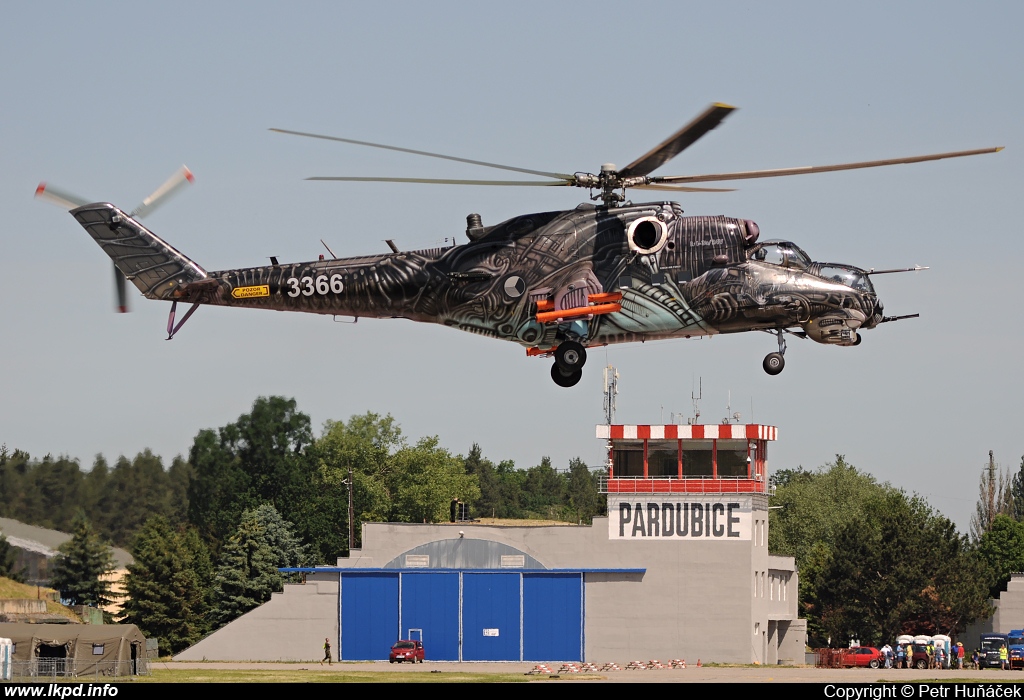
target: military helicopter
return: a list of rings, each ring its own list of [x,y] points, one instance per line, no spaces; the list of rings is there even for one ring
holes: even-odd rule
[[[736,108],[714,103],[684,127],[622,169],[606,163],[597,174],[541,171],[332,136],[277,129],[281,133],[398,151],[531,175],[544,180],[469,180],[387,177],[313,177],[309,180],[505,186],[578,187],[590,190],[590,201],[569,210],[526,214],[486,227],[478,213],[467,216],[466,244],[421,250],[401,250],[390,240],[387,254],[347,258],[335,258],[296,263],[281,263],[273,257],[269,266],[208,272],[150,231],[139,220],[193,177],[185,167],[130,213],[108,203],[90,203],[42,183],[36,193],[64,206],[114,261],[119,310],[127,310],[124,280],[132,282],[146,298],[171,301],[167,330],[170,340],[200,305],[238,306],[362,318],[399,318],[434,323],[517,343],[531,356],[552,357],[551,377],[558,386],[571,387],[580,381],[589,346],[757,330],[776,335],[779,349],[765,356],[762,368],[772,376],[784,370],[787,333],[828,345],[860,345],[862,330],[917,315],[885,316],[870,276],[925,268],[867,270],[845,264],[815,262],[792,241],[759,241],[759,227],[751,220],[717,216],[686,216],[678,203],[667,201],[635,204],[626,200],[627,189],[675,192],[726,192],[731,190],[693,186],[698,183],[810,174],[921,162],[997,152],[1001,147],[844,164],[685,176],[652,176],[655,171],[721,123]],[[192,304],[181,320],[176,322],[178,302]]]

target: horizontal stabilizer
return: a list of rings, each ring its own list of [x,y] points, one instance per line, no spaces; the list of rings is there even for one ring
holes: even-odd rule
[[[109,256],[119,271],[149,299],[168,299],[178,287],[208,278],[205,270],[165,242],[123,211],[108,203],[95,203],[73,209],[71,213]]]

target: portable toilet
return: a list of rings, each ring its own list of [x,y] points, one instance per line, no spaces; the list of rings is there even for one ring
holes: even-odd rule
[[[8,681],[12,680],[13,670],[13,657],[14,645],[11,639],[7,638],[0,638],[0,680]]]

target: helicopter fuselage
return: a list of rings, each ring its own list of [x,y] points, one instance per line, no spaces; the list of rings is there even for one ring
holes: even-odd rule
[[[183,284],[155,297],[180,301],[367,318],[401,318],[444,325],[521,344],[536,354],[546,354],[568,338],[589,346],[735,332],[797,328],[817,342],[850,346],[859,343],[858,330],[880,323],[882,307],[865,272],[851,266],[815,264],[795,245],[781,241],[757,244],[758,228],[752,221],[724,217],[684,216],[677,203],[666,202],[605,208],[583,205],[573,210],[521,215],[489,229],[476,229],[476,240],[457,246],[368,256],[210,272],[206,279]],[[585,313],[593,296],[620,292],[619,309],[608,313]],[[565,318],[539,321],[539,308],[568,312]]]

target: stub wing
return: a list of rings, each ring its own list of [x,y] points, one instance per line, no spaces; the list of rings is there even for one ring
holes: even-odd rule
[[[208,275],[205,270],[147,229],[126,213],[109,203],[95,203],[74,209],[70,212],[114,262],[115,266],[149,299],[170,299],[173,291],[181,286],[206,279]]]

